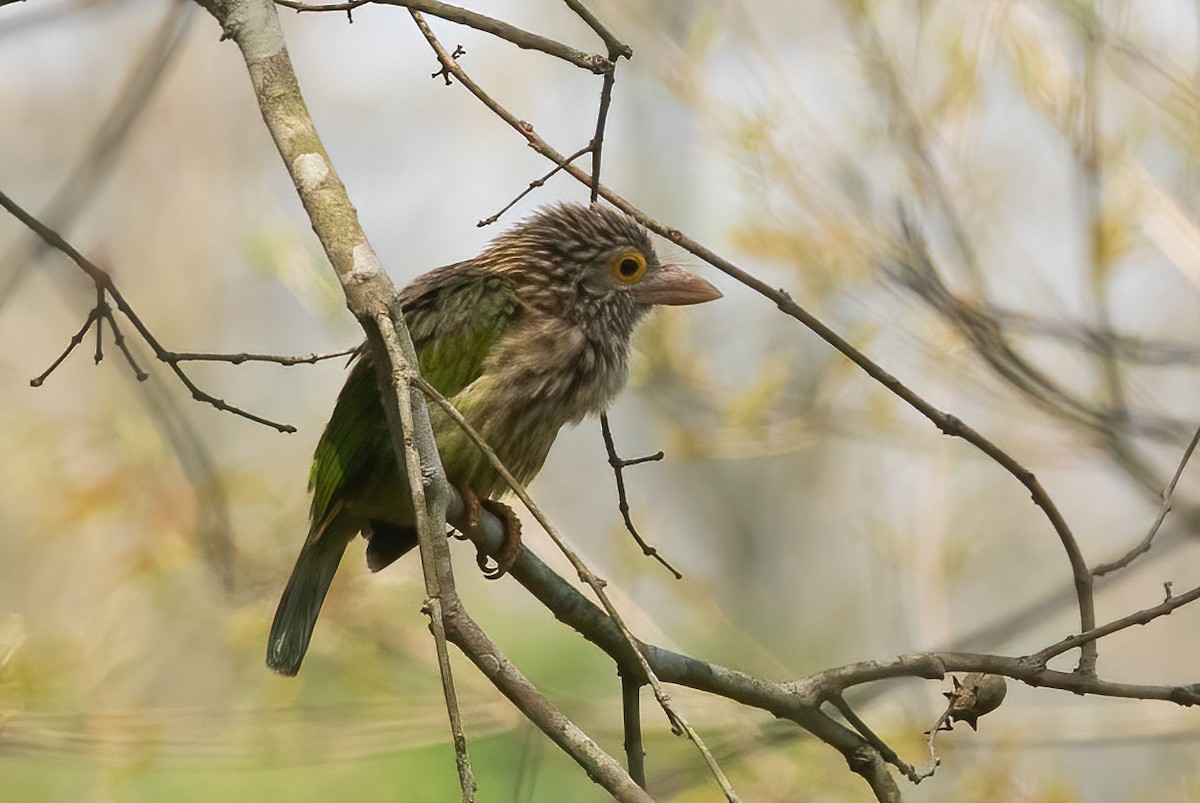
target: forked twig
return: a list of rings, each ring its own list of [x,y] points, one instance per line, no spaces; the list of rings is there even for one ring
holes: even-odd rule
[[[621,458],[616,451],[613,437],[606,412],[600,415],[601,429],[609,464],[613,469],[618,495],[618,507],[627,530],[647,557],[652,557],[665,567],[677,579],[682,579],[682,574],[669,563],[656,548],[647,543],[642,537],[632,521],[623,472],[625,468],[648,462],[659,461],[664,458],[664,452],[660,451],[656,453],[632,459]]]
[[[285,433],[295,433],[295,427],[270,420],[230,404],[200,389],[180,367],[178,356],[163,347],[120,293],[109,273],[91,262],[57,233],[28,213],[4,193],[0,191],[0,205],[43,240],[48,245],[69,257],[96,284],[97,302],[82,327],[65,350],[46,371],[31,381],[32,386],[40,386],[82,340],[89,328],[103,320],[107,320],[113,333],[113,339],[140,381],[148,377],[136,363],[126,344],[108,302],[110,298],[117,308],[131,323],[159,360],[167,365],[190,392],[193,399]],[[98,345],[97,362],[104,356]]]

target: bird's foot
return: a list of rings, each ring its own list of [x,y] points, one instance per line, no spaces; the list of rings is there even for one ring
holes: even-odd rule
[[[518,558],[522,548],[521,523],[512,508],[501,502],[490,499],[480,500],[481,506],[504,522],[505,540],[500,550],[495,556],[495,567],[488,568],[488,555],[481,550],[477,555],[477,563],[486,578],[496,580],[507,574]]]
[[[477,550],[477,563],[486,578],[494,580],[501,578],[509,571],[519,555],[521,548],[521,524],[514,511],[506,504],[488,498],[480,499],[470,488],[462,487],[459,491],[464,503],[464,511],[462,515],[450,523],[461,533],[460,539],[467,539],[470,533],[481,525],[481,510],[486,510],[504,521],[505,540],[500,550],[494,557],[495,566],[489,565],[490,557],[482,548]]]

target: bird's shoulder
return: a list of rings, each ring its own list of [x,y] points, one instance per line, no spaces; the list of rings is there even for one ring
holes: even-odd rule
[[[525,310],[516,287],[510,277],[466,262],[440,268],[418,277],[400,293],[400,302],[417,352],[422,374],[444,395],[453,396],[480,376],[487,357],[524,316]]]
[[[441,267],[416,278],[400,292],[400,302],[415,342],[429,335],[466,326],[471,328],[488,327],[497,321],[510,318],[520,311],[520,299],[510,278],[501,273],[483,270],[468,261]]]

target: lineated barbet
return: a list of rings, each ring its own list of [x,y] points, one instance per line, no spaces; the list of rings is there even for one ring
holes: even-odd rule
[[[498,237],[476,258],[430,271],[401,290],[400,298],[423,376],[455,405],[522,484],[538,473],[561,427],[603,411],[625,383],[630,336],[653,305],[687,305],[716,299],[722,294],[708,282],[674,265],[660,264],[646,231],[631,217],[599,205],[564,204],[543,209]],[[376,572],[417,545],[411,498],[406,479],[399,473],[369,353],[363,348],[358,355],[317,446],[309,482],[312,496],[310,529],[278,607],[269,638],[267,664],[287,676],[298,672],[325,596],[347,545],[360,532],[367,538],[367,567]],[[485,456],[439,407],[429,405],[431,423],[446,475],[467,501],[503,513],[514,526],[512,512],[494,502],[508,487]],[[508,538],[514,541],[520,527],[509,526]]]

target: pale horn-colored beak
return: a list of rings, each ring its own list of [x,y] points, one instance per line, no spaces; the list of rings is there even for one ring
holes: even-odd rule
[[[663,265],[629,290],[634,302],[647,305],[689,305],[701,303],[721,298],[723,294],[714,286],[704,279],[679,267],[672,265]]]

